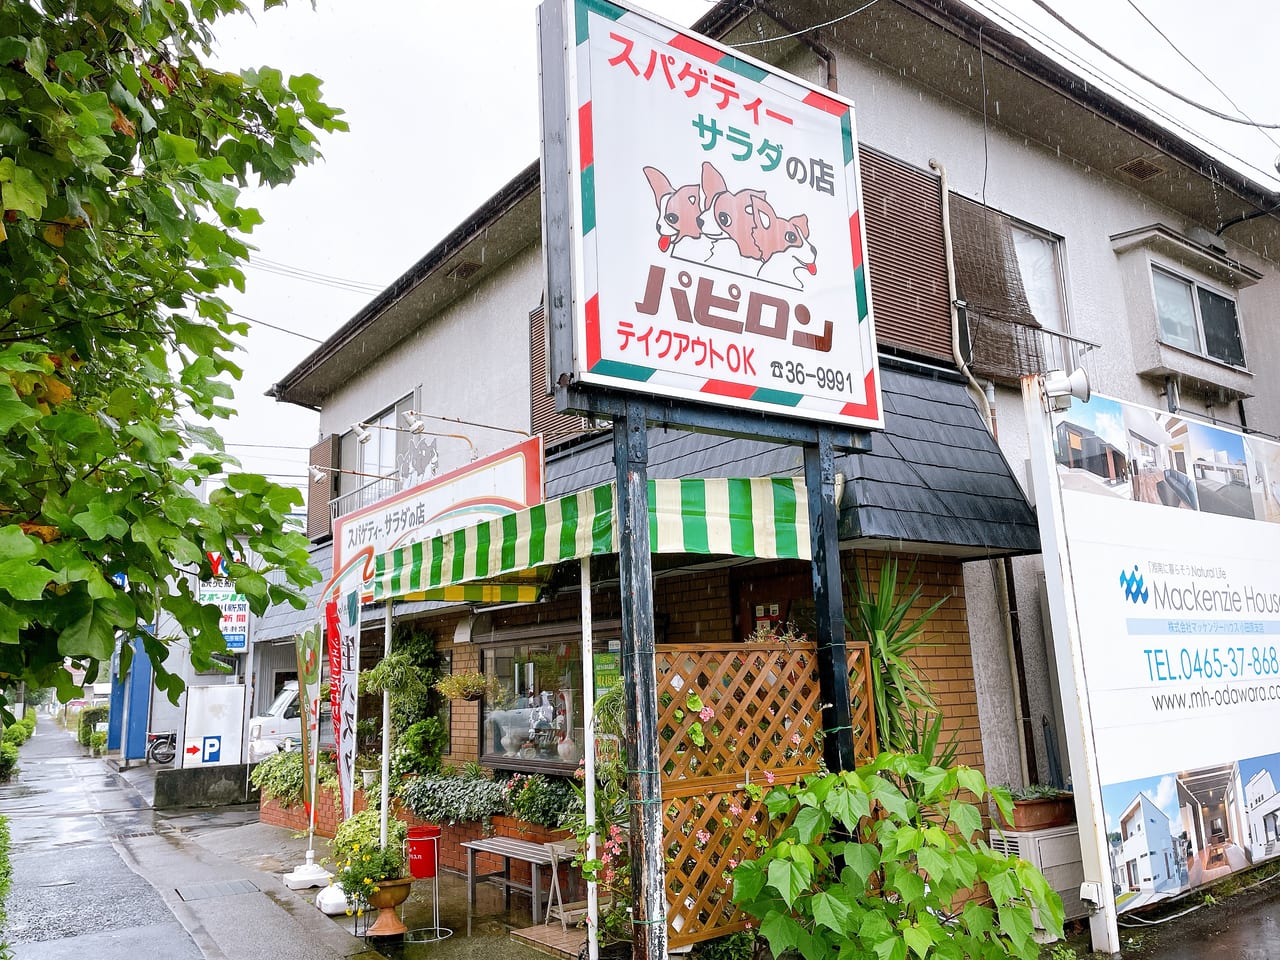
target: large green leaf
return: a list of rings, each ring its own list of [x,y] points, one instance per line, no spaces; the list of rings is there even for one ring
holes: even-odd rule
[[[788,906],[792,906],[796,898],[809,884],[809,875],[801,866],[788,859],[775,859],[769,863],[767,875],[769,886],[775,889]]]
[[[853,912],[850,906],[836,893],[823,890],[816,893],[812,901],[812,911],[815,922],[839,934],[848,933],[848,925],[853,917]]]
[[[118,595],[101,599],[89,599],[85,612],[61,633],[58,640],[59,650],[66,656],[76,657],[87,656],[99,661],[109,660],[113,652],[117,629],[130,629],[135,625],[133,604],[126,596]]]
[[[129,531],[129,524],[102,501],[93,501],[85,511],[74,515],[73,520],[94,540],[102,540],[124,537]]]
[[[16,600],[25,600],[32,601],[41,599],[46,587],[53,578],[53,573],[46,567],[30,559],[0,560],[0,589]]]

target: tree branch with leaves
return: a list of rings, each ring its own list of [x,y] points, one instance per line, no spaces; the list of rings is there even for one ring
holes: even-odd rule
[[[168,640],[154,631],[164,614],[189,641],[192,662],[204,669],[224,646],[217,607],[200,603],[193,579],[212,576],[209,553],[254,559],[228,562],[227,574],[259,615],[273,602],[303,603],[301,590],[319,577],[308,562],[306,538],[285,525],[301,494],[240,470],[210,423],[230,416],[236,340],[247,331],[218,294],[229,285],[244,290],[247,235],[262,217],[242,202],[240,190],[249,184],[282,185],[318,156],[318,136],[346,128],[338,110],[324,103],[316,76],[285,77],[271,67],[225,72],[207,64],[219,18],[249,12],[240,0],[16,0],[0,6],[0,457],[0,682],[55,686],[64,700],[76,691],[64,661],[87,669],[86,682],[112,654],[117,634],[142,635],[160,685],[175,698],[182,686],[162,665]]]

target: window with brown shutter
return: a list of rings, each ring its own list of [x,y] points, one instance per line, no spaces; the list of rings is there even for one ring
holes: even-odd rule
[[[339,438],[335,435],[328,435],[310,449],[309,464],[322,468],[323,477],[318,481],[309,476],[307,490],[307,536],[314,540],[331,535],[331,520],[330,505],[337,492],[339,457]]]
[[[966,303],[964,340],[970,366],[976,376],[1012,383],[1025,374],[1045,371],[1050,350],[1044,330],[1065,332],[1066,318],[1058,238],[1012,219],[1000,211],[953,194],[950,201],[953,252],[959,298]]]
[[[947,266],[942,227],[941,191],[939,177],[860,144],[860,161],[865,228],[876,333],[881,346],[951,361],[951,327]]]
[[[582,417],[557,413],[549,379],[548,366],[549,345],[544,304],[539,304],[529,315],[530,385],[531,411],[531,435],[544,435],[544,443],[549,445],[557,440],[579,433],[588,428],[588,420]]]

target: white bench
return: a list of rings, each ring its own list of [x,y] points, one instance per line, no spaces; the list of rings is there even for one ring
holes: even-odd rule
[[[541,868],[552,868],[553,856],[544,844],[503,837],[493,837],[461,843],[467,851],[467,877],[469,904],[474,909],[476,898],[475,892],[477,879],[475,865],[477,853],[486,853],[503,858],[503,869],[501,874],[490,874],[483,877],[503,885],[504,890],[504,907],[510,908],[510,892],[512,888],[530,893],[532,902],[532,918],[534,925],[540,922],[542,909],[541,882]],[[517,860],[530,864],[531,883],[527,884],[510,879],[510,860]]]

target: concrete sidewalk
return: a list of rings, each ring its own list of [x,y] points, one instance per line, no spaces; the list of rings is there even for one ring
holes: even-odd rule
[[[127,767],[91,756],[52,718],[42,717],[32,740],[22,747],[19,773],[7,784],[0,784],[0,814],[10,818],[13,877],[3,938],[13,946],[15,960],[134,960],[156,958],[167,960],[417,960],[534,960],[542,955],[510,938],[510,929],[529,925],[528,896],[515,895],[507,912],[499,889],[482,883],[474,912],[468,904],[465,879],[448,873],[440,876],[438,919],[430,882],[418,882],[401,912],[410,929],[439,925],[453,932],[447,940],[432,944],[385,942],[374,947],[355,934],[355,918],[325,916],[313,905],[317,889],[290,891],[282,876],[304,861],[307,841],[288,830],[259,822],[257,805],[173,811],[151,809],[156,767],[136,760]],[[315,838],[317,860],[329,855],[327,840]]]
[[[285,887],[279,875],[293,865],[297,843],[287,832],[258,824],[256,807],[158,814],[127,779],[101,759],[88,757],[73,737],[49,718],[41,718],[34,738],[22,747],[19,773],[0,789],[0,814],[10,818],[12,877],[4,935],[18,960],[88,957],[117,960],[155,957],[170,960],[330,960],[381,956]],[[243,856],[225,856],[199,842],[202,834],[223,835]]]

